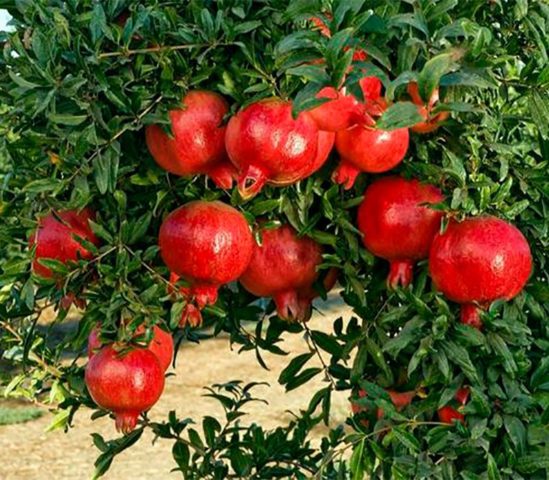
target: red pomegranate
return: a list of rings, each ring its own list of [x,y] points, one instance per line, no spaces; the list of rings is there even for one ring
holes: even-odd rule
[[[502,220],[492,216],[482,216],[458,222],[452,219],[444,233],[436,235],[431,247],[429,259],[429,269],[435,287],[449,299],[461,304],[461,322],[478,328],[482,327],[478,307],[484,308],[497,299],[511,300],[524,288],[532,269],[532,259],[529,246],[525,238],[517,228]]]
[[[196,90],[188,93],[182,100],[182,108],[169,112],[173,135],[172,139],[159,125],[151,125],[146,128],[146,140],[150,153],[158,164],[167,171],[180,176],[188,176],[202,174],[210,176],[216,185],[221,188],[230,188],[236,175],[234,167],[228,160],[225,148],[225,134],[226,128],[223,124],[223,119],[229,110],[227,102],[215,92]]]
[[[440,421],[449,425],[453,424],[454,420],[465,424],[465,416],[453,407],[448,405],[438,409],[437,413]],[[470,390],[466,387],[458,389],[454,399],[463,407],[468,401]]]
[[[445,121],[449,116],[449,112],[445,111],[434,114],[432,112],[433,109],[439,101],[439,89],[437,88],[434,90],[428,102],[424,101],[419,93],[418,83],[414,82],[410,82],[407,87],[407,90],[412,100],[418,107],[419,112],[425,120],[414,125],[411,129],[413,132],[421,134],[431,133],[440,127],[441,123]]]
[[[363,123],[366,110],[366,105],[360,102],[351,94],[346,94],[343,88],[340,92],[333,87],[325,87],[320,90],[316,96],[318,98],[327,98],[332,100],[326,102],[321,105],[310,110],[309,112],[317,124],[320,130],[335,132],[347,129],[359,123]],[[381,92],[382,85],[380,80],[376,76],[362,78],[359,82],[364,98],[366,102],[379,99]]]
[[[408,180],[395,176],[383,178],[372,183],[366,190],[363,201],[358,210],[358,228],[362,232],[364,245],[372,254],[390,261],[390,272],[388,278],[388,285],[393,288],[399,285],[407,286],[411,283],[414,263],[429,256],[429,250],[434,237],[439,229],[443,213],[424,205],[428,203],[440,203],[444,198],[439,189],[431,185],[423,184],[416,180]]]
[[[216,302],[218,287],[237,279],[248,266],[252,254],[254,241],[248,223],[242,214],[232,207],[218,201],[192,201],[170,213],[162,223],[159,234],[160,252],[163,260],[170,270],[186,281],[190,286],[184,290],[189,305],[196,303],[199,309]],[[196,319],[196,308],[188,307],[182,319],[183,324],[188,319]]]
[[[153,328],[153,337],[146,348],[156,356],[164,373],[169,368],[172,361],[174,350],[174,345],[172,335],[155,325]],[[104,346],[99,339],[100,327],[94,327],[90,333],[88,340],[88,345],[87,350],[88,358],[92,358],[99,349]],[[145,327],[141,325],[135,330],[135,336],[137,337],[145,333]]]
[[[54,274],[51,270],[40,263],[40,259],[53,259],[65,263],[75,262],[81,259],[91,259],[94,255],[81,244],[77,236],[95,245],[99,245],[99,240],[92,231],[88,221],[96,216],[89,208],[81,211],[69,210],[51,213],[40,220],[37,229],[30,238],[30,246],[36,245],[34,260],[32,266],[35,273],[43,278],[53,278]]]
[[[407,128],[401,128],[389,131],[377,129],[373,126],[364,124],[354,126],[347,130],[337,131],[336,136],[336,148],[341,157],[341,162],[334,172],[332,178],[337,184],[343,184],[345,189],[351,189],[357,177],[361,172],[380,173],[392,169],[402,161],[407,151],[409,143],[409,133]],[[385,108],[384,102],[379,100],[368,105],[368,112],[379,115]]]
[[[97,405],[114,413],[117,430],[127,434],[135,428],[139,415],[153,406],[159,399],[164,387],[164,376],[157,357],[147,349],[134,349],[117,352],[113,346],[105,346],[89,360],[85,370],[85,382],[92,398]]]
[[[315,160],[308,171],[306,173],[304,178],[308,177],[317,171],[326,163],[333,148],[335,141],[335,133],[326,131],[319,131],[318,137],[317,154]]]
[[[402,410],[411,403],[416,395],[415,390],[403,392],[399,392],[391,389],[387,389],[386,391],[390,397],[391,401],[395,406],[398,412]],[[357,413],[367,412],[367,408],[361,406],[352,401],[351,402],[351,408],[354,415],[359,414]],[[367,392],[361,389],[358,392],[358,397],[363,398],[367,396]],[[383,417],[384,415],[383,409],[378,408],[377,413],[377,418],[379,419]],[[367,421],[363,423],[367,426]]]
[[[248,106],[231,118],[226,130],[226,146],[230,159],[239,170],[238,188],[242,198],[248,199],[254,196],[268,183],[279,186],[289,185],[303,179],[311,170],[317,156],[319,130],[314,120],[308,112],[301,112],[295,120],[292,116],[292,104],[275,98],[258,101]]]
[[[278,316],[282,319],[292,321],[305,321],[309,319],[312,311],[311,302],[318,295],[313,286],[319,275],[317,269],[322,261],[322,249],[320,245],[308,237],[298,237],[297,232],[287,224],[276,228],[261,230],[262,244],[255,246],[250,264],[239,280],[245,289],[256,296],[265,297],[273,297],[277,308]],[[335,283],[336,275],[333,271],[325,279],[324,286],[328,291]]]

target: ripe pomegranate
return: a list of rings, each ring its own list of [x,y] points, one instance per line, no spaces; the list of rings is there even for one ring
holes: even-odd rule
[[[96,245],[100,244],[99,240],[92,231],[88,221],[96,216],[89,208],[81,211],[69,210],[51,213],[40,220],[37,229],[30,238],[30,246],[36,245],[34,261],[32,267],[36,274],[45,278],[53,278],[54,274],[51,270],[40,263],[40,259],[53,259],[65,263],[75,262],[81,259],[89,259],[93,257],[92,253],[84,247],[76,237],[79,237]]]
[[[352,188],[357,177],[361,172],[380,173],[392,169],[402,161],[407,151],[409,143],[409,133],[407,128],[401,128],[389,131],[377,129],[374,125],[360,124],[336,133],[336,149],[341,157],[341,162],[334,172],[332,178],[335,183],[342,184],[346,190]],[[371,102],[367,107],[368,113],[380,115],[386,107],[385,102],[380,98],[377,102]]]
[[[273,297],[279,318],[290,321],[307,321],[310,317],[312,312],[311,301],[318,295],[313,286],[318,277],[317,268],[322,261],[322,247],[309,237],[298,237],[297,233],[290,225],[284,225],[279,227],[270,229],[261,228],[262,244],[255,246],[250,264],[239,280],[245,289],[256,296],[265,297]],[[326,278],[324,285],[328,291],[335,283],[335,273],[331,272]]]
[[[387,389],[386,391],[390,397],[391,401],[395,406],[398,412],[402,410],[411,403],[416,395],[415,391],[398,392],[391,389]],[[359,405],[352,401],[351,400],[351,405],[352,413],[355,415],[359,413],[366,412],[368,411],[368,409]],[[367,396],[367,392],[361,389],[358,392],[359,398],[363,398]],[[384,415],[383,409],[378,408],[377,413],[377,418],[379,419],[383,417]],[[368,422],[364,420],[363,425],[367,426]]]
[[[236,175],[235,169],[228,160],[224,143],[226,128],[223,124],[223,119],[229,110],[227,102],[215,92],[196,90],[188,93],[182,100],[182,108],[169,112],[173,135],[172,139],[159,125],[151,125],[146,128],[146,140],[150,153],[158,164],[167,171],[177,175],[184,176],[203,174],[210,176],[216,185],[221,188],[230,188]]]
[[[226,146],[230,159],[239,170],[238,189],[243,199],[253,198],[267,182],[279,186],[286,186],[305,178],[310,171],[317,157],[319,130],[314,120],[308,112],[301,112],[295,120],[292,116],[292,104],[279,99],[273,98],[259,101],[248,106],[236,114],[229,122],[226,133]]]
[[[232,207],[218,201],[192,201],[170,213],[162,223],[159,234],[160,252],[163,260],[170,270],[184,279],[190,286],[183,290],[190,306],[195,302],[199,310],[208,304],[214,304],[217,299],[218,288],[222,285],[237,279],[248,266],[252,254],[254,241],[248,223],[242,214]],[[201,320],[197,309],[194,305],[185,310],[182,320],[183,325],[189,320],[199,324]]]
[[[315,160],[305,175],[306,178],[311,175],[317,171],[326,163],[333,148],[335,141],[335,133],[326,131],[319,131],[318,137],[317,154]]]
[[[156,356],[164,373],[169,368],[172,361],[174,350],[174,345],[172,335],[155,325],[153,328],[153,336],[146,348]],[[104,346],[101,342],[99,337],[100,331],[100,327],[96,326],[91,331],[88,338],[88,345],[87,350],[88,358],[92,358],[98,350],[99,350]],[[141,325],[135,330],[135,337],[142,336],[145,332],[145,327]]]
[[[463,424],[465,424],[465,416],[453,407],[448,405],[441,408],[437,410],[438,416],[440,421],[452,425],[454,420],[461,422]],[[463,407],[468,401],[470,390],[466,387],[458,389],[454,399],[462,405]]]
[[[449,112],[445,111],[435,114],[431,113],[433,109],[439,101],[439,88],[435,89],[427,103],[422,99],[416,82],[410,82],[407,87],[407,90],[412,100],[418,107],[418,111],[425,120],[415,125],[410,129],[416,133],[423,134],[430,133],[439,128],[441,123],[445,121],[449,116]]]
[[[153,406],[159,399],[164,387],[164,376],[157,357],[148,349],[135,349],[117,352],[113,346],[105,346],[89,360],[85,370],[85,382],[92,398],[97,405],[114,413],[117,430],[127,434],[135,428],[139,415]]]
[[[320,130],[335,132],[347,129],[359,123],[363,123],[366,109],[365,104],[358,101],[353,95],[345,93],[345,89],[339,91],[332,87],[325,87],[320,90],[316,96],[318,98],[325,98],[332,99],[323,104],[308,111],[317,124]],[[380,97],[382,85],[380,80],[376,77],[363,77],[359,82],[361,88],[366,102],[370,100],[376,100]]]
[[[480,329],[481,323],[478,308],[486,308],[493,301],[499,299],[509,300],[515,297],[525,286],[532,269],[532,259],[529,245],[520,231],[511,224],[492,216],[482,216],[458,222],[452,219],[444,233],[436,235],[431,247],[429,259],[429,269],[435,287],[451,300],[461,304],[461,322]]]
[[[440,203],[444,198],[439,189],[431,185],[423,184],[416,180],[408,180],[395,176],[378,179],[368,187],[358,211],[358,228],[362,232],[364,245],[372,254],[390,261],[390,272],[388,278],[388,284],[392,289],[399,285],[408,286],[412,280],[414,262],[428,257],[431,244],[440,226],[442,212],[429,208],[425,203]]]

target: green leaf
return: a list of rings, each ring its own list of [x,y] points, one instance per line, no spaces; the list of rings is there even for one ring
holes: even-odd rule
[[[416,453],[420,451],[421,449],[419,441],[410,433],[399,427],[394,427],[392,432],[398,441],[411,451]]]
[[[290,361],[287,367],[280,373],[278,380],[280,384],[284,385],[293,379],[296,375],[303,367],[313,356],[315,352],[310,352],[299,355]]]
[[[376,128],[382,130],[392,130],[410,127],[424,120],[423,117],[419,114],[417,106],[410,102],[397,102],[388,108],[376,123]]]
[[[71,126],[76,126],[81,124],[88,119],[88,115],[83,115],[61,114],[49,114],[48,117],[50,121],[57,124]]]
[[[286,392],[293,390],[304,384],[317,375],[322,371],[323,368],[313,367],[304,370],[298,375],[293,378],[287,382],[286,387]]]
[[[454,53],[444,53],[436,56],[429,60],[424,66],[418,77],[418,87],[421,98],[427,103],[435,89],[439,86],[441,77],[456,68]]]

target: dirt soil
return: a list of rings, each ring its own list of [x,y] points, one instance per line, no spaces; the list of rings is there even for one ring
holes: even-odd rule
[[[300,389],[286,393],[277,381],[280,372],[294,356],[309,350],[302,335],[287,335],[280,346],[290,354],[284,357],[265,353],[264,358],[270,370],[265,370],[258,365],[254,352],[237,353],[237,345],[232,351],[226,337],[208,340],[197,345],[184,343],[179,354],[175,375],[168,377],[164,394],[158,403],[150,412],[150,418],[155,421],[165,420],[170,410],[176,410],[179,418],[191,417],[199,424],[201,416],[210,415],[222,418],[222,410],[215,400],[203,396],[203,386],[235,380],[268,382],[270,386],[256,387],[255,396],[268,400],[268,407],[261,403],[252,403],[246,409],[249,415],[242,422],[261,424],[268,428],[287,424],[291,417],[288,411],[296,412],[306,407],[311,397],[326,380],[320,375]],[[0,426],[0,480],[87,479],[93,475],[93,464],[99,453],[92,442],[91,433],[98,432],[107,439],[116,438],[113,420],[105,417],[94,421],[90,419],[91,411],[83,409],[75,415],[74,426],[67,434],[62,431],[44,432],[53,417],[47,414],[37,420],[23,424]],[[160,440],[151,445],[152,434],[147,430],[139,442],[118,456],[104,478],[108,480],[157,480],[182,478],[179,472],[170,472],[176,465],[171,456],[171,442]],[[347,317],[351,314],[334,293],[328,301],[317,305],[324,313],[314,315],[309,324],[313,329],[330,330],[333,320],[339,316]],[[344,421],[349,409],[348,392],[335,394],[332,403],[332,427]],[[322,435],[325,427],[319,427],[316,436]]]

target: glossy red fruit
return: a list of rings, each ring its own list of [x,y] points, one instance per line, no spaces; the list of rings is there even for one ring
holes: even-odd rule
[[[392,403],[394,404],[398,412],[402,410],[411,403],[416,395],[416,392],[412,390],[413,391],[400,392],[390,389],[386,390],[386,391],[390,397]],[[361,406],[352,401],[351,402],[351,407],[352,411],[355,415],[359,413],[366,412],[367,408]],[[359,398],[363,398],[367,396],[367,392],[361,389],[360,389],[358,393]],[[383,409],[378,408],[377,413],[377,417],[378,419],[382,418],[384,414]]]
[[[418,107],[418,111],[425,120],[414,125],[411,129],[414,133],[425,134],[430,133],[438,129],[445,120],[449,117],[449,111],[444,111],[437,113],[432,112],[433,109],[439,101],[439,89],[437,88],[434,90],[428,102],[425,102],[421,97],[417,82],[410,82],[407,87],[407,90],[412,100]]]
[[[435,204],[441,202],[444,198],[440,190],[432,185],[420,183],[416,180],[409,180],[396,176],[391,176],[375,181],[366,189],[363,201],[358,210],[358,228],[362,232],[364,245],[372,254],[390,261],[390,272],[388,278],[388,286],[393,288],[399,285],[406,286],[411,283],[414,262],[428,257],[431,244],[440,227],[442,212],[430,208],[424,204]]]
[[[335,183],[344,185],[345,190],[352,188],[357,177],[361,172],[380,173],[392,169],[402,161],[407,151],[409,143],[409,133],[407,128],[402,128],[389,131],[382,130],[366,125],[356,125],[350,129],[337,132],[335,146],[342,159],[332,177]]]
[[[114,413],[117,430],[127,434],[135,428],[139,415],[153,406],[159,399],[164,387],[164,375],[157,358],[149,349],[136,349],[118,352],[111,346],[105,346],[89,360],[85,370],[85,382],[92,398],[97,405]]]
[[[232,207],[221,202],[193,201],[182,206],[169,214],[161,225],[159,236],[160,252],[163,260],[170,270],[184,279],[190,286],[183,290],[189,304],[195,303],[199,309],[216,302],[218,287],[235,280],[242,274],[249,264],[253,249],[254,241],[248,223],[242,214]],[[196,308],[192,313],[195,319]]]
[[[96,215],[89,209],[85,209],[79,212],[75,210],[69,210],[52,213],[43,218],[39,221],[37,229],[30,238],[30,246],[36,245],[34,260],[32,266],[34,272],[41,277],[48,278],[54,277],[53,271],[40,263],[40,259],[53,259],[66,264],[81,259],[89,259],[93,257],[92,253],[83,246],[77,238],[77,236],[95,245],[99,245],[99,240],[92,231],[89,223]]]
[[[347,95],[342,92],[338,91],[333,87],[323,87],[316,96],[318,98],[327,98],[332,100],[326,102],[321,105],[310,110],[309,112],[317,124],[320,130],[334,132],[346,129],[358,123],[362,118],[364,108],[353,95]]]
[[[456,421],[461,422],[459,423],[465,424],[465,418],[463,414],[462,414],[452,407],[448,406],[445,406],[437,410],[438,416],[440,421],[447,424],[452,425]]]
[[[239,280],[246,290],[259,297],[272,297],[276,304],[278,316],[282,319],[292,321],[305,321],[309,319],[312,311],[311,302],[317,294],[313,286],[319,275],[317,268],[322,263],[322,247],[309,237],[298,237],[297,232],[287,224],[276,228],[261,230],[262,245],[256,245],[249,265]],[[330,278],[331,285],[324,285],[331,288],[336,279]]]
[[[279,186],[289,185],[307,177],[317,157],[319,131],[316,123],[308,112],[301,112],[295,120],[292,116],[292,104],[275,98],[258,101],[248,106],[236,114],[229,122],[226,133],[226,146],[230,159],[239,170],[238,187],[241,196],[245,199],[253,198],[267,183]]]
[[[511,224],[492,216],[482,216],[468,219],[461,222],[451,221],[444,233],[436,235],[431,247],[429,259],[429,269],[435,287],[449,299],[462,305],[461,321],[477,328],[481,328],[481,321],[477,307],[486,308],[493,301],[499,299],[511,300],[524,288],[532,269],[532,258],[528,242],[519,230]]]
[[[168,172],[181,176],[188,176],[202,174],[210,176],[216,185],[221,188],[231,188],[236,171],[228,159],[225,148],[225,134],[226,128],[223,124],[223,120],[229,109],[226,101],[215,92],[196,90],[188,93],[182,100],[181,109],[169,111],[173,139],[159,125],[151,125],[146,128],[146,140],[150,153],[158,164]]]
[[[461,387],[456,393],[455,398],[461,405],[465,405],[468,401],[470,393],[470,391],[468,387]]]
[[[157,326],[153,326],[153,337],[146,348],[156,356],[164,373],[169,368],[172,361],[174,350],[174,345],[172,335]],[[88,345],[87,350],[88,358],[92,358],[95,354],[98,351],[104,346],[101,342],[99,336],[100,331],[98,327],[94,327],[90,333],[88,340]],[[145,327],[141,325],[136,329],[135,336],[137,337],[143,335],[145,332]]]
[[[331,152],[332,152],[335,141],[335,132],[319,131],[318,138],[317,154],[315,160],[308,171],[307,171],[305,176],[307,177],[311,175],[317,171],[325,164],[328,159]]]

